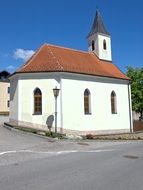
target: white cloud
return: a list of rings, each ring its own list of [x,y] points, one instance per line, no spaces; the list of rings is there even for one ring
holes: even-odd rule
[[[6,67],[6,70],[12,71],[15,70],[16,67],[12,65],[10,65]]]
[[[16,49],[13,56],[15,59],[21,59],[25,61],[27,61],[35,52],[32,50],[26,50],[22,49],[18,48],[20,49]]]

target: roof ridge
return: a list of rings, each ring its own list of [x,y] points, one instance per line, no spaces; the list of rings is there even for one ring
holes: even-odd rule
[[[45,45],[55,47],[64,49],[78,52],[89,54],[91,54],[91,52],[88,52],[83,50],[79,50],[71,48],[61,46],[57,45],[56,45],[45,43]]]

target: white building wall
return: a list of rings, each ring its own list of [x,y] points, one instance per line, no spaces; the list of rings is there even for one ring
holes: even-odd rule
[[[49,116],[53,116],[53,121],[52,126],[54,126],[55,102],[55,101],[53,93],[53,88],[55,88],[55,86],[59,87],[60,78],[55,75],[51,77],[51,75],[39,74],[27,74],[23,75],[21,74],[18,80],[19,87],[20,88],[16,87],[15,95],[14,94],[15,99],[11,105],[11,114],[10,118],[13,118],[14,120],[18,120],[18,124],[41,129],[47,129],[48,120]],[[41,90],[42,94],[42,114],[40,115],[35,115],[34,112],[34,105],[33,92],[35,88],[39,88]],[[60,127],[60,117],[59,119],[60,113],[58,116],[58,127]],[[58,101],[58,112],[60,112],[60,101]],[[10,82],[14,85],[14,80]],[[61,96],[57,97],[60,98],[60,97]],[[18,111],[18,116],[17,114]]]
[[[99,58],[105,60],[112,61],[111,48],[111,37],[106,36],[102,35],[98,35],[98,40],[99,48],[98,53],[99,51]],[[105,51],[103,48],[103,42],[105,39],[107,48]]]
[[[54,118],[55,106],[54,108],[55,102],[55,101],[53,93],[53,89],[56,85],[58,88],[59,84],[55,79],[48,78],[44,79],[43,76],[39,79],[35,79],[25,80],[23,79],[20,81],[21,85],[20,95],[21,99],[21,104],[20,119],[18,120],[28,122],[35,124],[44,125],[42,126],[47,125],[47,121],[49,116],[53,116]],[[42,93],[42,115],[34,115],[34,107],[33,96],[33,92],[35,88],[40,88],[40,89]],[[58,128],[60,125],[60,121],[58,117]],[[60,111],[59,107],[59,103],[58,106],[58,112]],[[26,93],[29,96],[25,96]],[[54,120],[53,122],[53,127],[54,125]]]
[[[94,52],[97,56],[101,59],[109,61],[112,61],[111,43],[111,38],[112,37],[101,34],[97,33],[95,34],[94,34],[88,38],[88,51],[90,52]],[[106,45],[107,49],[105,51],[103,48],[103,43],[104,39],[106,41]],[[92,49],[92,41],[94,41],[95,49],[94,51]]]
[[[84,131],[107,130],[118,130],[125,129],[130,130],[129,110],[128,93],[128,89],[127,84],[121,84],[118,80],[110,79],[99,79],[96,77],[72,77],[72,79],[62,79],[63,95],[62,99],[63,103],[63,127],[68,129]],[[91,94],[91,115],[84,115],[84,101],[83,96],[85,88],[88,88]],[[117,96],[117,114],[111,114],[111,107],[110,96],[113,89]],[[118,83],[119,84],[115,84],[115,82]],[[121,81],[124,83],[126,82]]]
[[[98,34],[96,34],[98,33],[94,34],[88,38],[88,51],[91,52],[97,53],[96,54],[99,58],[99,49],[98,38]],[[92,41],[94,41],[94,45],[95,49],[93,52],[92,48]]]
[[[33,73],[35,74],[20,74],[19,77],[14,77],[11,81],[11,87],[12,89],[10,107],[10,120],[17,120],[18,124],[41,129],[48,129],[47,126],[49,117],[53,116],[52,129],[54,130],[55,122],[54,124],[55,104],[55,100],[53,94],[53,89],[56,85],[60,89],[60,93],[57,100],[58,111],[57,124],[58,129],[60,132],[64,129],[65,130],[90,131],[95,131],[114,130],[112,131],[121,130],[125,130],[130,131],[129,103],[128,98],[128,88],[127,81],[105,78],[96,77],[81,75],[65,73],[57,73],[47,74],[45,73],[39,74]],[[34,106],[33,97],[33,92],[35,88],[40,88],[42,95],[42,115],[34,115],[33,110]],[[91,115],[84,115],[84,91],[88,88],[91,94]],[[116,92],[117,98],[117,114],[111,114],[111,105],[110,96],[112,91]]]

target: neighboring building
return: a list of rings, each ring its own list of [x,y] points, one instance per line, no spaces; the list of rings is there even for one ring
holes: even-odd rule
[[[13,124],[32,127],[47,130],[47,126],[52,127],[53,131],[55,124],[54,118],[55,110],[55,100],[53,94],[53,89],[56,85],[60,90],[57,100],[57,124],[59,132],[78,133],[89,133],[93,132],[100,133],[110,133],[128,131],[132,130],[132,121],[130,87],[129,78],[118,69],[112,62],[111,39],[110,34],[106,31],[99,12],[97,10],[95,19],[90,33],[87,38],[89,52],[86,52],[57,46],[45,44],[31,57],[29,61],[16,71],[10,78],[11,91],[10,104],[10,123]]]
[[[7,79],[10,74],[11,73],[6,72],[8,71],[3,71],[1,72],[0,73],[0,115],[7,115],[9,114],[10,94],[10,83],[8,79]]]

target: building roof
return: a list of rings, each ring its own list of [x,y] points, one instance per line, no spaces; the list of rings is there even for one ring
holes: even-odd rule
[[[90,33],[89,31],[88,37],[96,33],[102,33],[100,34],[110,35],[106,29],[103,23],[103,21],[99,11],[97,9],[96,14],[96,16],[95,16],[93,24]]]
[[[100,60],[94,53],[75,50],[57,46],[52,45],[44,44],[22,67],[18,69],[15,73],[23,73],[44,72],[65,72],[82,74],[99,76],[106,77],[116,78],[128,80],[130,79],[124,74],[111,62]]]

